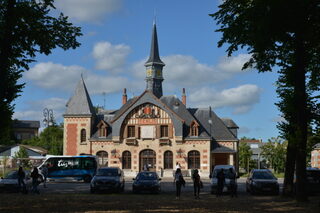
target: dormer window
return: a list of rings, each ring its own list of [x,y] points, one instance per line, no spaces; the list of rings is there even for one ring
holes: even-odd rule
[[[199,124],[195,121],[193,121],[190,126],[190,136],[199,136]]]
[[[102,120],[98,123],[97,127],[98,127],[99,134],[98,132],[99,136],[100,137],[106,137],[108,134],[107,127],[108,129],[108,124],[103,120]]]
[[[128,133],[127,131],[128,135],[127,133],[128,137],[128,138],[132,138],[135,137],[135,126],[128,126],[127,129]]]
[[[168,132],[169,134],[168,129],[168,125],[161,125],[160,128],[160,136],[161,138],[166,137],[170,136],[169,135]]]

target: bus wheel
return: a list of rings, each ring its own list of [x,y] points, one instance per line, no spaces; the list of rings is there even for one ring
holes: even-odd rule
[[[92,177],[89,175],[87,175],[83,177],[84,182],[89,183],[91,181]]]

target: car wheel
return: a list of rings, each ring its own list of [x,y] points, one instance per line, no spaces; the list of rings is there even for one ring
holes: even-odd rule
[[[90,187],[90,191],[91,193],[95,193],[96,190],[94,188]]]
[[[89,175],[85,175],[83,178],[84,182],[89,183],[91,180],[93,178]]]

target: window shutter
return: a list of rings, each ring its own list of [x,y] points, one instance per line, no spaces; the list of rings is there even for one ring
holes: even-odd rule
[[[156,138],[160,138],[161,134],[161,133],[160,130],[161,132],[160,127],[161,129],[160,125],[157,125],[156,128]]]

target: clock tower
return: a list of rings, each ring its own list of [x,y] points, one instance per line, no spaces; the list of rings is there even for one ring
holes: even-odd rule
[[[162,70],[165,65],[161,60],[159,54],[156,25],[154,22],[153,26],[151,42],[151,47],[150,54],[149,58],[145,64],[146,70],[146,81],[147,85],[146,86],[146,90],[150,91],[156,96],[159,98],[163,95],[162,86],[163,77]]]

